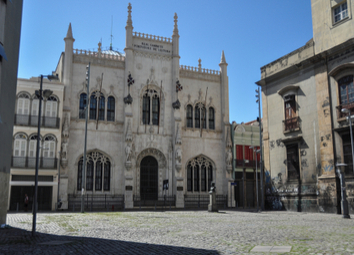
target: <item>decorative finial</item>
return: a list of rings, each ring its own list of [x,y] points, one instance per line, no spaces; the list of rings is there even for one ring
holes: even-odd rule
[[[177,21],[178,17],[176,13],[175,12],[174,19],[174,26],[173,35],[178,35],[178,28]]]
[[[201,59],[199,57],[198,63],[199,61],[198,67],[199,71],[201,71],[201,67],[202,67],[201,63]]]
[[[73,39],[72,28],[71,23],[69,23],[69,25],[66,37],[65,39]]]
[[[220,64],[226,64],[226,59],[225,58],[224,51],[222,51],[222,54]]]
[[[98,52],[101,52],[101,45],[102,45],[100,41],[98,44]]]
[[[132,10],[131,12],[132,8],[131,3],[129,3],[128,8],[128,13],[127,26],[132,26],[132,18],[131,14]]]

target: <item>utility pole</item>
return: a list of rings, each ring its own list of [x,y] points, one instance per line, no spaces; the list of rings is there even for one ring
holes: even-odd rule
[[[85,182],[86,162],[86,158],[87,138],[87,127],[88,119],[89,99],[89,89],[90,71],[90,61],[86,68],[86,80],[87,94],[86,99],[85,118],[85,130],[84,149],[83,163],[82,172],[82,179],[81,186],[82,190],[81,195],[81,213],[84,213],[84,204],[85,186]]]

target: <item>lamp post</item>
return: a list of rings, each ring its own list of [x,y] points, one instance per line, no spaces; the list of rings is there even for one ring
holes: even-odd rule
[[[347,167],[347,164],[343,163],[340,163],[336,164],[337,169],[336,171],[340,178],[341,190],[341,197],[342,197],[341,201],[341,205],[342,217],[345,218],[350,218],[348,207],[348,203],[346,197],[347,197],[346,192],[345,179],[344,170],[346,165]]]
[[[263,161],[262,148],[262,132],[261,113],[261,102],[260,89],[259,86],[257,90],[255,90],[257,94],[256,95],[256,99],[257,97],[256,103],[258,103],[259,113],[259,117],[257,118],[259,122],[259,126],[260,146],[260,168],[261,186],[261,208],[263,212],[264,210],[264,200],[263,181],[263,169],[262,165]]]
[[[85,118],[85,131],[84,146],[83,165],[82,170],[81,195],[81,213],[84,213],[84,204],[85,186],[85,182],[86,162],[87,158],[86,160],[87,139],[87,127],[88,119],[89,99],[89,91],[90,71],[90,61],[89,63],[86,67],[86,82],[87,94],[86,99]]]
[[[354,173],[354,156],[353,139],[352,128],[351,113],[350,109],[344,108],[343,109],[342,107],[341,112],[345,113],[349,114],[348,115],[347,119],[349,119],[349,125],[350,131],[351,143],[352,159],[353,175]]]
[[[40,89],[35,91],[35,93],[39,99],[38,121],[37,137],[36,154],[35,176],[35,187],[34,198],[33,207],[34,205],[33,212],[32,232],[32,236],[34,236],[36,231],[36,217],[37,211],[38,181],[39,156],[40,142],[40,135],[41,113],[41,105],[43,98],[47,98],[54,92],[50,90],[42,90],[43,82],[43,78],[45,77],[49,80],[58,80],[58,76],[56,75],[41,75],[40,78]]]
[[[259,202],[258,193],[259,195],[258,188],[258,170],[257,159],[257,155],[260,151],[260,149],[257,150],[256,146],[251,146],[250,149],[254,149],[253,150],[256,154],[256,190],[257,206],[257,213],[259,210]]]

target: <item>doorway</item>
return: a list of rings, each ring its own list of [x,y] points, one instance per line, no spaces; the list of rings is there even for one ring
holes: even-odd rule
[[[140,196],[141,200],[157,200],[158,198],[158,163],[156,159],[154,157],[150,156],[146,156],[146,157],[142,159],[140,167]]]

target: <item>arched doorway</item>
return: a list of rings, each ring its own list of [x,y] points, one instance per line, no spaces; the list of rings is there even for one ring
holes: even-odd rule
[[[154,157],[150,156],[146,156],[141,160],[140,169],[140,194],[141,200],[157,200],[158,196],[158,163],[156,159]]]

